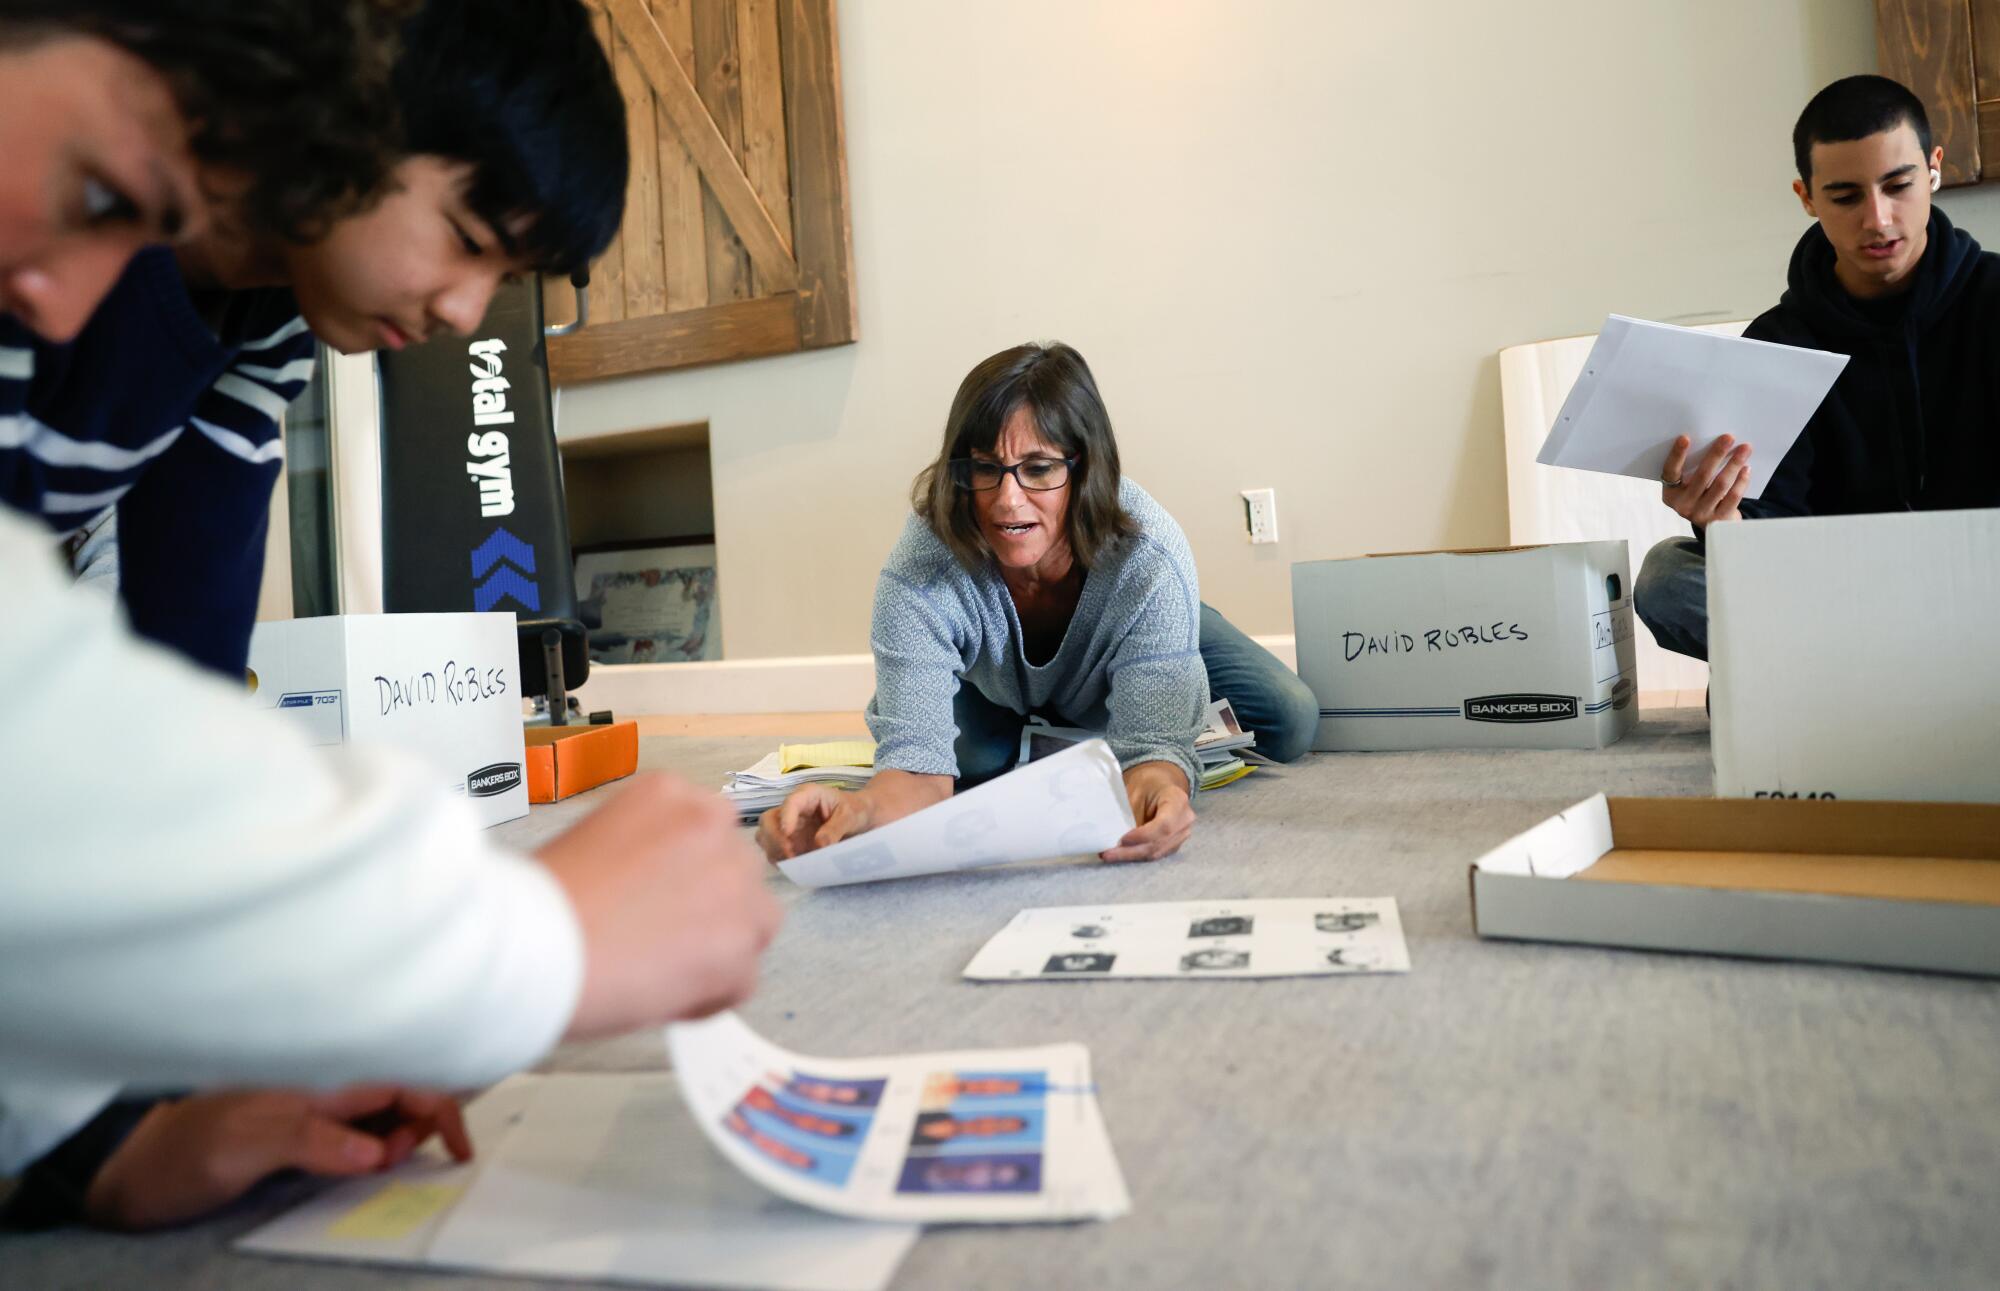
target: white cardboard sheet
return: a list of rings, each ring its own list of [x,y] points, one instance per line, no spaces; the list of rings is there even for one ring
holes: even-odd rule
[[[786,1203],[716,1159],[686,1113],[671,1074],[516,1076],[466,1109],[479,1157],[456,1166],[434,1145],[396,1171],[338,1184],[240,1240],[236,1249],[252,1253],[634,1284],[805,1291],[882,1291],[922,1230],[910,1224],[856,1222]]]
[[[1034,762],[893,823],[779,864],[779,869],[802,887],[821,887],[952,872],[1011,863],[1101,852],[1113,846],[1135,826],[1118,761],[1104,740],[1091,740]]]
[[[993,981],[1146,978],[1213,979],[1407,972],[1411,966],[1394,898],[1327,898],[1173,902],[1027,909],[1020,912],[980,950],[964,971],[965,978]]]
[[[1725,433],[1753,446],[1746,497],[1757,499],[1848,361],[1847,356],[1634,319],[1609,315],[1536,460],[1541,463],[1659,481],[1674,438],[1685,433],[1692,441],[1687,460],[1691,467],[1714,441]]]
[[[1485,872],[1526,877],[1568,878],[1590,867],[1613,848],[1613,836],[1606,796],[1600,792],[1499,845],[1477,860],[1474,867]]]
[[[1115,1218],[1130,1209],[1129,1197],[1098,1108],[1087,1049],[1080,1044],[841,1060],[795,1055],[757,1036],[732,1012],[702,1022],[668,1027],[666,1042],[688,1106],[716,1149],[746,1175],[778,1195],[837,1215],[902,1221],[998,1223]]]

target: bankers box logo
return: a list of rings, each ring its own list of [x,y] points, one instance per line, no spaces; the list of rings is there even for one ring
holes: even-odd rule
[[[1466,720],[1502,723],[1536,723],[1574,719],[1579,715],[1580,707],[1577,697],[1542,694],[1503,694],[1471,698],[1464,701],[1463,711]]]
[[[473,772],[467,777],[466,790],[469,797],[489,797],[505,793],[523,782],[523,770],[521,764],[515,763],[491,764]]]

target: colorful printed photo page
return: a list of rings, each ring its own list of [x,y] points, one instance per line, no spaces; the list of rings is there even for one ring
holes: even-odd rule
[[[779,869],[802,887],[820,887],[951,872],[1019,862],[1098,853],[1116,844],[1135,825],[1118,763],[1105,741],[1091,740],[1028,765],[885,826],[779,864]]]
[[[790,1053],[758,1037],[733,1013],[669,1029],[666,1042],[688,1106],[721,1154],[756,1181],[786,1199],[834,1213],[877,1220],[998,1223],[1114,1218],[1130,1209],[1127,1191],[1097,1105],[1087,1049],[1075,1043],[1014,1051],[977,1051],[847,1060],[811,1058]]]
[[[1180,902],[1023,909],[979,951],[963,973],[969,979],[994,981],[1129,978],[1241,978],[1407,972],[1411,966],[1394,898],[1249,899],[1235,902]]]

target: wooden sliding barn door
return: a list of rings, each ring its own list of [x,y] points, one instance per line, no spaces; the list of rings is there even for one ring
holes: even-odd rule
[[[620,236],[592,268],[588,327],[548,341],[551,376],[559,384],[848,344],[856,335],[834,0],[588,0],[626,102],[632,163]],[[549,323],[574,319],[573,295],[565,279],[544,284]]]

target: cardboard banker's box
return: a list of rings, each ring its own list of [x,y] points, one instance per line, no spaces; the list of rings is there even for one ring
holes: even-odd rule
[[[1315,751],[1481,747],[1589,748],[1610,745],[1637,719],[1632,607],[1626,545],[1621,540],[1488,550],[1387,555],[1296,563],[1292,572],[1298,672],[1321,703]]]
[[[299,724],[315,744],[378,743],[403,749],[429,761],[443,790],[469,798],[482,824],[492,825],[528,814],[516,627],[513,613],[464,613],[334,616],[257,624],[248,657],[254,701]]]
[[[1760,520],[1711,526],[1707,531],[1713,753],[1717,796],[2000,802],[2000,509]]]

